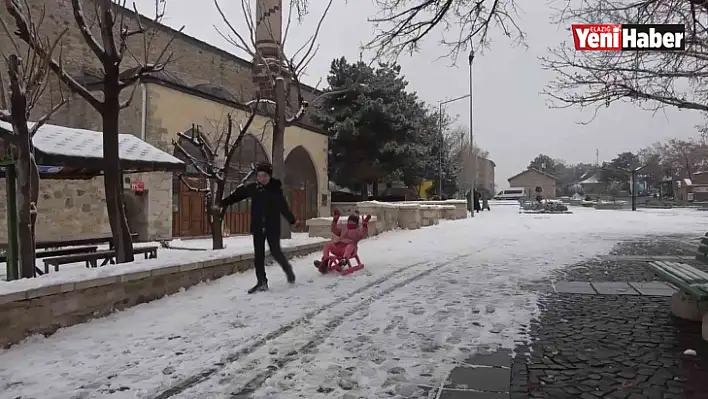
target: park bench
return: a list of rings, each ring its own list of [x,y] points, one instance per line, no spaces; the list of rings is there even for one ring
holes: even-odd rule
[[[701,333],[704,340],[708,341],[708,273],[686,264],[676,262],[654,261],[649,263],[649,268],[658,276],[672,284],[678,288],[680,292],[675,293],[671,300],[671,313],[679,318],[696,321],[702,321]]]
[[[708,233],[706,233],[704,237],[701,238],[701,242],[698,248],[696,256],[696,259],[700,261],[705,264],[708,264]]]
[[[115,258],[117,254],[115,250],[105,250],[101,251],[96,251],[92,253],[74,254],[72,255],[60,256],[44,259],[45,267],[45,272],[49,266],[54,266],[55,271],[58,271],[60,265],[80,262],[86,262],[87,267],[98,267],[98,260],[102,260],[101,266],[104,266],[108,264],[115,264]],[[133,247],[133,254],[144,254],[145,259],[150,259],[157,258],[157,246],[146,246],[142,247]]]
[[[708,273],[702,271],[687,264],[675,262],[661,261],[653,261],[649,263],[649,269],[658,276],[672,284],[678,288],[684,293],[699,301],[708,300]]]
[[[65,248],[53,249],[42,251],[37,251],[35,257],[38,259],[42,258],[46,258],[56,256],[76,254],[94,252],[97,250],[98,246],[81,246],[79,247],[73,247]],[[7,262],[7,255],[3,253],[0,257],[0,262]]]

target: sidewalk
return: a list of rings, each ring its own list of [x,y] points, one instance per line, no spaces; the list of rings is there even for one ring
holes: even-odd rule
[[[670,315],[667,295],[671,295],[671,290],[657,289],[662,283],[641,284],[657,280],[651,273],[647,273],[640,256],[686,256],[686,251],[677,247],[675,238],[654,239],[620,243],[613,249],[611,257],[581,262],[555,274],[567,282],[555,282],[556,292],[546,293],[540,301],[541,314],[530,326],[530,343],[515,348],[517,356],[512,367],[510,399],[544,398],[548,399],[647,398],[678,399],[705,398],[708,391],[708,344],[700,338],[700,325],[674,319]]]

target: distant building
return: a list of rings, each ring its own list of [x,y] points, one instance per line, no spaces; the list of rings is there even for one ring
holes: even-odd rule
[[[544,198],[556,198],[556,187],[557,179],[555,176],[534,168],[530,168],[511,177],[508,180],[510,187],[520,187],[525,188],[530,197],[534,197],[535,193],[536,187],[542,187],[542,194]]]
[[[489,194],[493,196],[495,193],[495,170],[496,164],[492,160],[485,158],[477,158],[477,177],[478,181],[476,183],[477,188],[483,188],[488,191]]]
[[[577,184],[581,187],[584,194],[599,194],[603,192],[605,187],[605,184],[599,181],[598,176],[594,171],[592,171],[585,174],[581,177],[581,181]]]

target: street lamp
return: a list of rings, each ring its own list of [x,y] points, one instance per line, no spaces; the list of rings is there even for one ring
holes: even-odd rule
[[[440,143],[439,166],[439,183],[438,187],[439,191],[439,195],[442,196],[443,184],[443,149],[444,145],[443,122],[443,105],[464,99],[470,97],[470,93],[466,95],[462,96],[448,100],[439,102],[439,121]]]
[[[474,49],[471,44],[470,52],[468,57],[469,73],[469,112],[469,121],[470,143],[470,148],[472,152],[472,164],[471,183],[473,194],[476,187],[478,163],[477,160],[477,155],[474,148],[473,123],[473,67],[472,67],[475,54]],[[474,212],[472,212],[472,217],[474,217]]]

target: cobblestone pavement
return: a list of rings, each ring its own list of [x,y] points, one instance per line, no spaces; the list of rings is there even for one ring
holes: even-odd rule
[[[557,271],[552,276],[552,280],[579,281],[624,281],[643,282],[659,280],[655,275],[647,270],[645,261],[638,260],[592,259]],[[664,238],[652,237],[645,240],[619,243],[609,254],[617,257],[646,256],[683,256],[682,262],[690,264],[697,268],[708,272],[708,266],[691,258],[695,256],[698,243],[695,237],[681,236],[673,236]],[[686,244],[695,240],[695,249]]]
[[[628,295],[586,295],[549,292],[543,295],[539,303],[540,315],[528,329],[530,344],[518,346],[511,370],[510,399],[546,398],[551,399],[640,398],[655,399],[708,399],[708,344],[700,338],[700,324],[681,321],[670,317],[667,297]],[[645,270],[645,261],[609,260],[592,260],[574,265],[554,275],[553,279],[571,281],[627,281],[642,282],[659,280]],[[686,237],[671,237],[664,240],[652,237],[646,240],[622,243],[616,246],[611,255],[677,256],[693,254],[675,244],[679,240],[687,241]],[[683,353],[688,349],[694,350],[696,355]]]

